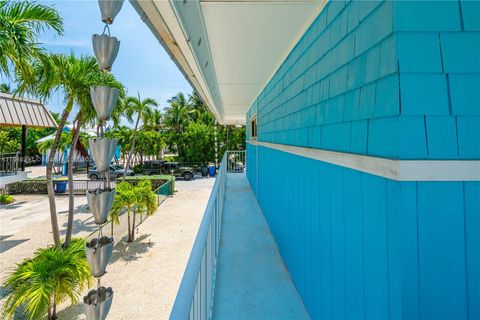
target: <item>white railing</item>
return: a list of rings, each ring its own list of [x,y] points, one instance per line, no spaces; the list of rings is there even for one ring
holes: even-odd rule
[[[245,150],[241,150],[243,151],[228,151],[226,152],[227,156],[227,172],[235,172],[239,173],[244,172],[246,167],[246,163]]]
[[[170,319],[178,320],[191,319],[210,319],[212,315],[213,301],[215,289],[215,278],[221,231],[221,225],[224,207],[224,201],[226,185],[227,161],[227,154],[225,154],[221,162],[217,177],[215,182],[196,238],[187,265],[172,311],[170,315]]]

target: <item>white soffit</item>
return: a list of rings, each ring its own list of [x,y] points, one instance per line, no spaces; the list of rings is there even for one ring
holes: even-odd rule
[[[271,78],[292,49],[322,9],[325,1],[321,0],[313,1],[211,1],[205,0],[201,2],[201,7],[220,94],[225,118],[237,119],[244,122],[246,112],[255,99]]]
[[[145,0],[129,0],[190,82],[200,94],[219,122],[225,124],[245,124],[245,113],[258,95],[272,77],[298,41],[323,8],[327,0],[200,0],[175,1]]]

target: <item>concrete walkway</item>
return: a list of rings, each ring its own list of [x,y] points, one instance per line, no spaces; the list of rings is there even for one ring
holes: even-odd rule
[[[309,319],[309,316],[284,264],[270,230],[253,193],[244,174],[228,174],[226,198],[219,257],[219,267],[217,271],[216,288],[213,315],[213,319],[263,319]]]

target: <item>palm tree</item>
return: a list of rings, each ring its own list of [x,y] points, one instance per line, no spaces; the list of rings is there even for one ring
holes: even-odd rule
[[[120,102],[123,97],[124,93],[122,86],[111,74],[99,72],[97,68],[96,72],[92,70],[92,79],[90,79],[84,83],[84,87],[82,91],[78,90],[76,95],[85,95],[77,100],[79,105],[79,111],[76,116],[75,120],[76,124],[72,132],[71,148],[68,158],[68,178],[69,200],[69,209],[66,234],[65,238],[64,247],[68,247],[70,242],[73,230],[74,208],[74,194],[73,157],[74,153],[78,146],[78,142],[81,134],[80,130],[84,124],[93,124],[96,120],[96,112],[90,97],[90,87],[97,84],[108,85],[120,89],[119,98],[117,104],[114,109],[118,111]],[[87,152],[83,149],[85,157]]]
[[[11,94],[13,91],[10,85],[6,83],[2,83],[1,85],[0,83],[0,92],[2,93],[6,93]]]
[[[113,234],[113,222],[118,221],[118,217],[121,210],[125,208],[127,209],[128,235],[128,242],[133,241],[132,237],[131,218],[132,209],[133,209],[136,203],[136,198],[135,189],[133,185],[127,182],[121,182],[116,185],[116,189],[114,201],[110,214],[112,225],[112,236]]]
[[[124,163],[125,165],[126,150],[130,149],[133,134],[133,130],[130,128],[126,126],[119,126],[115,127],[111,130],[106,132],[106,136],[109,138],[113,138],[118,140],[118,145],[120,146],[122,154],[122,158],[124,159]]]
[[[38,61],[33,65],[32,70],[34,80],[27,78],[20,77],[19,92],[26,92],[34,95],[44,100],[49,98],[54,91],[61,91],[64,95],[66,105],[61,117],[51,149],[46,170],[47,188],[49,199],[51,223],[54,242],[56,247],[60,248],[61,245],[53,186],[53,181],[52,172],[54,156],[59,144],[61,133],[70,114],[74,106],[79,106],[84,118],[87,119],[93,119],[95,114],[90,97],[90,92],[89,90],[92,85],[99,85],[111,83],[116,83],[111,75],[105,74],[99,70],[95,57],[83,56],[77,57],[73,54],[67,55],[59,54],[61,55],[53,54],[45,58],[43,62]],[[71,215],[69,212],[69,221],[73,221],[73,209]]]
[[[135,149],[136,137],[139,124],[140,120],[144,120],[152,112],[152,108],[158,106],[157,102],[154,99],[148,98],[141,100],[139,93],[138,98],[134,97],[127,97],[125,100],[125,111],[128,121],[132,123],[133,121],[133,117],[136,113],[137,116],[132,139],[130,152],[128,156],[127,161],[125,168],[126,172],[129,168],[131,157]],[[126,175],[123,176],[123,181],[125,181]]]
[[[193,93],[189,95],[188,99],[188,103],[189,107],[191,110],[191,117],[193,121],[197,121],[203,114],[208,113],[207,109],[202,100],[196,91],[193,92]]]
[[[58,34],[63,34],[63,20],[55,9],[44,5],[29,1],[18,1],[0,0],[0,74],[10,75],[10,70],[9,66],[12,64],[16,73],[22,74],[23,78],[31,78],[31,74],[30,63],[35,59],[43,61],[45,54],[43,48],[39,47],[38,34],[49,29]]]
[[[63,131],[65,132],[62,132],[57,146],[57,149],[54,155],[54,158],[57,157],[56,162],[58,164],[63,162],[64,151],[67,149],[70,144],[71,136],[72,135],[68,132]],[[49,156],[52,151],[52,147],[54,142],[54,139],[50,139],[38,143],[37,146],[38,150],[42,153],[49,154]],[[55,159],[54,162],[55,164]]]
[[[148,130],[151,131],[159,132],[162,128],[163,121],[161,111],[158,109],[153,109],[152,112],[146,115],[144,121],[143,128]]]
[[[56,319],[56,305],[70,298],[71,304],[75,303],[85,289],[93,284],[90,268],[85,258],[84,246],[86,241],[82,239],[73,239],[68,249],[62,250],[52,247],[37,250],[34,258],[25,260],[17,265],[16,269],[8,277],[4,283],[5,296],[6,298],[2,313],[3,317],[13,318],[16,313],[23,313],[21,319],[42,319],[46,314],[49,319]]]
[[[133,241],[135,237],[134,235],[135,225],[135,213],[140,214],[141,223],[143,220],[143,212],[148,216],[153,214],[157,207],[157,203],[155,194],[152,190],[152,186],[150,181],[146,180],[141,180],[134,188],[135,193],[136,197],[136,205],[134,209],[131,237]]]
[[[169,146],[175,148],[180,157],[183,157],[185,153],[184,148],[183,134],[184,130],[188,125],[188,123],[192,120],[192,116],[194,113],[183,93],[180,92],[176,95],[167,101],[171,106],[164,108],[164,119],[165,125],[168,130],[166,134],[169,142]]]
[[[176,95],[167,101],[171,106],[164,108],[165,116],[165,125],[174,131],[178,132],[182,132],[184,128],[188,123],[191,119],[191,115],[192,113],[190,108],[188,102],[183,93],[180,92]]]

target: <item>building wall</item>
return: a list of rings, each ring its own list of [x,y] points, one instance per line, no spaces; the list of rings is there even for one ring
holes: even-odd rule
[[[247,114],[247,122],[253,115],[257,115],[258,141],[343,152],[391,159],[480,160],[480,2],[466,1],[375,1],[330,1],[258,97]],[[312,318],[421,318],[480,319],[480,182],[400,182],[267,148],[250,141],[247,147],[247,175],[274,235],[286,264]]]

